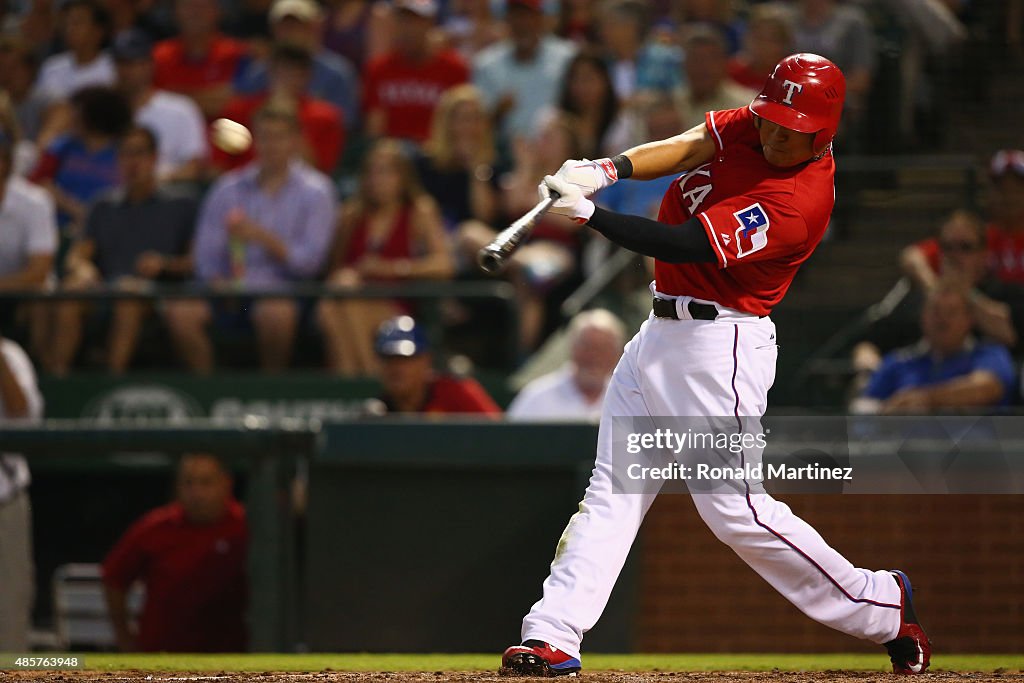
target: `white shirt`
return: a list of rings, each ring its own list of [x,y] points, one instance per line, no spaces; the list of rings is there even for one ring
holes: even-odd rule
[[[508,136],[522,135],[528,137],[536,134],[534,123],[538,112],[548,106],[556,104],[564,73],[576,50],[572,43],[553,36],[544,36],[541,41],[533,61],[524,62],[516,61],[513,43],[509,40],[502,41],[479,52],[473,62],[473,84],[479,88],[488,108],[492,108],[506,93],[515,96],[515,104],[503,122],[502,133]]]
[[[188,97],[164,91],[157,90],[150,98],[136,113],[135,120],[137,124],[147,127],[157,136],[158,148],[158,175],[163,176],[196,159],[204,159],[208,157],[207,138],[204,119],[197,105]]]
[[[29,257],[42,254],[54,254],[57,248],[58,234],[55,205],[51,197],[41,188],[17,176],[11,176],[7,182],[0,208],[0,275],[8,275],[21,271],[26,267]]]
[[[534,379],[525,386],[510,404],[506,414],[513,421],[533,421],[537,420],[552,421],[582,420],[596,422],[600,420],[604,395],[604,390],[599,399],[593,403],[588,403],[578,388],[573,378],[571,366],[567,364],[558,370]]]
[[[66,99],[80,89],[90,86],[113,86],[116,82],[116,71],[114,62],[110,55],[104,51],[90,63],[78,64],[71,52],[59,53],[46,59],[41,66],[36,85],[37,92],[49,101]]]
[[[17,343],[4,338],[0,343],[0,354],[26,397],[28,405],[28,417],[22,421],[37,421],[43,417],[43,400],[37,384],[34,368],[26,353]],[[26,488],[30,482],[30,475],[26,461],[22,456],[8,453],[0,453],[0,504],[6,502],[16,493]],[[0,431],[6,419],[6,414],[2,396],[0,396]]]

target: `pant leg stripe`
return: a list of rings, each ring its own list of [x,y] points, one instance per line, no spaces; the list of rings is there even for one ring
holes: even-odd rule
[[[746,502],[756,524],[766,530],[796,552],[813,566],[849,600],[855,603],[868,604],[884,608],[901,609],[900,605],[884,603],[864,598],[855,598],[839,584],[839,582],[826,571],[807,554],[789,540],[766,524],[761,522],[751,500],[749,483],[744,480]],[[734,409],[738,429],[742,430],[742,423],[739,412],[739,395],[736,386],[736,378],[738,370],[738,347],[739,325],[734,324],[733,361],[734,365],[731,383],[735,398]],[[741,450],[741,466],[745,466],[745,455]]]

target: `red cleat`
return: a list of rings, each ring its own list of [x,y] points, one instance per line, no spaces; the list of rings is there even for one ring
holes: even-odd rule
[[[890,656],[894,673],[906,675],[914,675],[923,673],[929,667],[931,651],[931,643],[917,619],[913,606],[913,593],[911,583],[906,574],[898,570],[890,570],[900,587],[901,593],[901,625],[896,638],[884,644]]]
[[[502,665],[499,673],[503,675],[538,677],[569,676],[576,676],[581,668],[580,660],[571,656],[544,642],[536,640],[526,640],[523,644],[510,647],[505,651],[502,657]]]

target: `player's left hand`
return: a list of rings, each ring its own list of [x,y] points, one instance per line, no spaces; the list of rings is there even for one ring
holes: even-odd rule
[[[560,195],[549,210],[552,213],[565,216],[579,223],[585,223],[593,215],[595,208],[593,202],[585,197],[580,187],[555,176],[547,175],[538,187],[538,191],[541,199],[548,199],[553,191]]]
[[[557,172],[555,176],[580,188],[584,195],[588,197],[600,190],[611,185],[618,180],[617,170],[609,158],[593,160],[566,160]]]

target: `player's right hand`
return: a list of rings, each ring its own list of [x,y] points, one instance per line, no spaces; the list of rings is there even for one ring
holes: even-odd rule
[[[579,223],[585,223],[593,215],[595,207],[592,201],[585,197],[580,187],[555,176],[547,175],[538,187],[538,191],[541,199],[548,199],[553,191],[558,193],[559,197],[554,203],[549,210],[552,213],[565,216]]]
[[[555,175],[559,179],[579,187],[585,196],[590,196],[599,190],[611,185],[618,180],[617,170],[609,158],[595,160],[569,160],[564,163]]]

